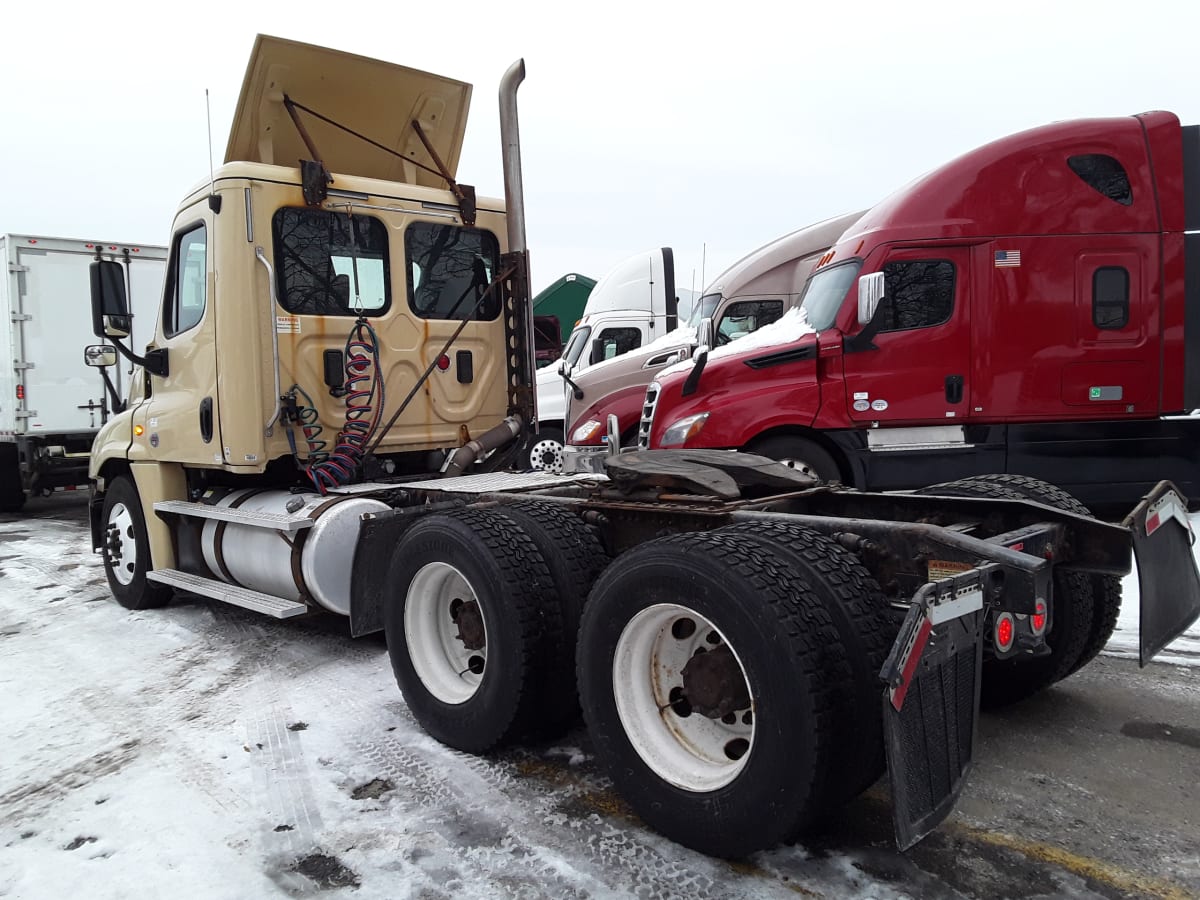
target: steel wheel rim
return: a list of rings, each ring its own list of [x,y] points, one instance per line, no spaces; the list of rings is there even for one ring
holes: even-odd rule
[[[105,558],[114,577],[121,585],[126,586],[132,584],[137,564],[137,548],[132,514],[124,503],[118,502],[111,508],[106,525]]]
[[[732,723],[707,717],[695,711],[685,716],[678,714],[678,703],[672,703],[672,689],[682,687],[682,669],[699,648],[729,647],[750,698],[754,697],[751,685],[735,649],[709,620],[689,608],[676,604],[656,604],[641,611],[625,625],[615,647],[612,675],[614,697],[618,715],[631,746],[645,764],[661,778],[678,788],[698,793],[712,791],[728,785],[741,774],[752,754],[757,717],[752,699],[748,708],[737,710]],[[689,637],[678,637],[676,623],[691,621],[696,628]],[[729,750],[740,741],[741,754],[732,759]],[[717,635],[719,643],[712,643],[709,635]]]
[[[486,618],[483,618],[484,645],[482,649],[468,649],[459,635],[459,627],[451,616],[454,601],[473,602],[482,607],[469,581],[456,567],[444,562],[430,562],[417,571],[408,588],[404,609],[405,636],[409,657],[420,681],[435,698],[445,703],[455,705],[466,702],[477,693],[486,669]]]
[[[812,465],[803,459],[789,458],[777,460],[777,462],[791,469],[795,470],[819,480],[822,480],[820,475]]]
[[[530,465],[533,470],[561,474],[563,467],[563,443],[550,439],[542,439],[537,442],[530,451]]]

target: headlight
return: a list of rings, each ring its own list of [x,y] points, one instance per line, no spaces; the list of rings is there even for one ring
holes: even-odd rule
[[[664,447],[679,447],[684,445],[692,438],[699,434],[709,416],[709,412],[703,412],[686,417],[671,424],[664,433],[660,445]]]
[[[602,423],[596,420],[588,420],[574,430],[571,435],[571,444],[585,444],[593,442],[596,437],[604,433],[604,427]]]

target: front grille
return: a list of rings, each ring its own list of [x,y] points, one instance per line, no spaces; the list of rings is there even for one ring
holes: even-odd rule
[[[638,449],[648,449],[655,408],[660,388],[658,382],[651,382],[647,389],[638,430]]]

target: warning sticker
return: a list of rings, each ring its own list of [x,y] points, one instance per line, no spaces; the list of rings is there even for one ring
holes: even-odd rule
[[[927,564],[927,579],[932,582],[946,579],[970,570],[972,566],[966,563],[940,560],[929,560]]]
[[[300,320],[298,316],[284,316],[276,315],[276,327],[277,333],[300,334],[301,330]]]

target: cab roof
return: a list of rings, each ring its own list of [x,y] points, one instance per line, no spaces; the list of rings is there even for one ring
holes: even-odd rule
[[[246,71],[225,154],[225,162],[242,161],[292,166],[312,157],[283,102],[286,97],[402,155],[401,159],[299,109],[298,115],[327,168],[332,172],[432,187],[446,187],[442,177],[412,163],[437,169],[411,124],[416,119],[452,176],[456,175],[470,101],[471,85],[419,70],[322,47],[264,35],[257,36]]]

